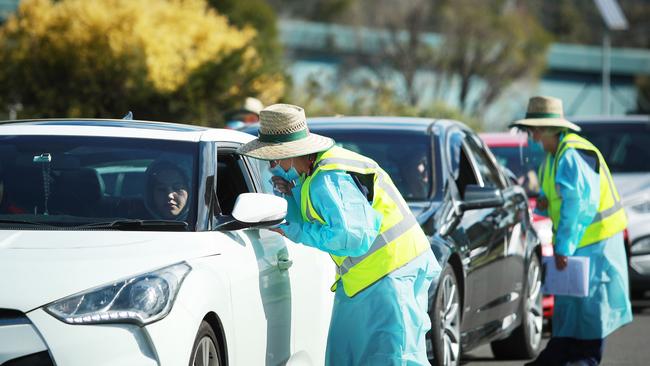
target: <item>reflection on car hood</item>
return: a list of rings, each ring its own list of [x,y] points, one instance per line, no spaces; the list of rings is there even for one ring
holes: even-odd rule
[[[90,231],[26,231],[0,230],[0,308],[7,308],[28,311],[64,297],[92,288],[189,259],[218,254],[220,246],[215,244],[215,233],[149,232]],[[188,234],[192,236],[193,241],[188,240]]]
[[[613,178],[617,189],[624,203],[634,196],[638,193],[643,191],[650,190],[650,173],[614,173]]]

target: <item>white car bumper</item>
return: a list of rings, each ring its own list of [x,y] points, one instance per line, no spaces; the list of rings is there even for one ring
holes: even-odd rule
[[[200,320],[193,319],[181,304],[176,304],[175,309],[166,318],[145,327],[129,324],[72,325],[60,321],[40,308],[30,312],[21,324],[5,325],[0,324],[0,364],[6,361],[47,351],[56,365],[77,366],[87,365],[106,366],[115,366],[184,365],[188,364],[194,339]]]
[[[27,315],[41,335],[56,365],[67,365],[72,366],[91,365],[104,366],[113,365],[117,366],[136,365],[148,366],[159,365],[155,352],[144,328],[129,324],[81,325],[70,325],[60,321],[41,309],[37,309]]]

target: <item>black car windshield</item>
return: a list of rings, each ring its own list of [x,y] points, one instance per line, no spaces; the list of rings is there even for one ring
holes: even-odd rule
[[[74,136],[20,136],[0,136],[0,229],[55,228],[59,229],[112,227],[133,230],[167,230],[171,227],[184,230],[193,228],[195,220],[196,190],[195,180],[197,145],[190,142],[112,137]]]
[[[430,137],[424,133],[393,130],[340,130],[312,128],[313,132],[333,138],[338,145],[368,157],[376,161],[389,175],[406,201],[419,201],[426,200],[430,197],[432,188],[434,183],[431,171],[431,150]]]
[[[605,124],[581,124],[582,130],[580,134],[594,144],[602,153],[609,168],[612,173],[645,173],[650,172],[650,125],[646,123],[640,124],[636,124],[621,122],[613,122]]]

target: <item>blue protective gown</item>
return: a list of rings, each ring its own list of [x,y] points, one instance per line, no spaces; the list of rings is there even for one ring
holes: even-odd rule
[[[565,256],[585,256],[590,258],[589,296],[583,298],[567,296],[555,296],[553,323],[553,337],[567,337],[581,339],[602,339],[618,328],[632,320],[631,305],[629,301],[627,263],[622,233],[578,249],[578,244],[598,210],[600,190],[600,175],[593,169],[596,160],[569,147],[558,163],[555,180],[557,190],[562,199],[560,218],[557,229],[554,246],[555,253]]]
[[[429,365],[426,354],[425,335],[430,328],[430,321],[427,314],[428,304],[428,290],[433,278],[441,271],[432,251],[427,251],[406,265],[394,271],[353,297],[349,297],[344,293],[342,285],[338,285],[335,296],[327,345],[326,364],[339,366],[352,365]],[[300,186],[294,187],[291,196],[287,196],[288,205],[287,224],[281,226],[289,239],[340,256],[360,256],[367,251],[378,234],[382,218],[381,214],[374,210],[348,174],[342,171],[325,171],[315,176],[311,184],[311,198],[314,208],[328,225],[304,222],[299,209],[300,197]]]

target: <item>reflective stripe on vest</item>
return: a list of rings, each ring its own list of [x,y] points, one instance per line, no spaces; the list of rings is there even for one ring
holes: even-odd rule
[[[429,242],[410,210],[387,174],[372,160],[339,147],[334,147],[318,155],[314,165],[315,170],[304,182],[301,191],[301,212],[305,221],[327,224],[314,209],[312,205],[309,190],[312,179],[322,171],[337,170],[373,176],[373,187],[374,191],[372,207],[382,214],[382,222],[380,227],[379,234],[366,253],[357,257],[347,257],[331,255],[337,266],[337,272],[336,281],[332,287],[333,292],[340,278],[345,292],[350,297],[371,285],[386,275],[408,263],[425,251],[430,249]]]
[[[547,155],[545,162],[540,170],[543,190],[547,197],[549,204],[548,210],[553,223],[554,238],[559,223],[561,203],[561,198],[556,190],[555,178],[558,162],[565,151],[569,148],[594,152],[597,156],[599,165],[600,190],[598,211],[591,223],[586,229],[578,245],[579,248],[592,244],[607,238],[623,230],[627,225],[627,221],[621,201],[606,163],[599,150],[590,142],[576,134],[569,133],[559,143],[555,160],[551,165],[551,156]]]

